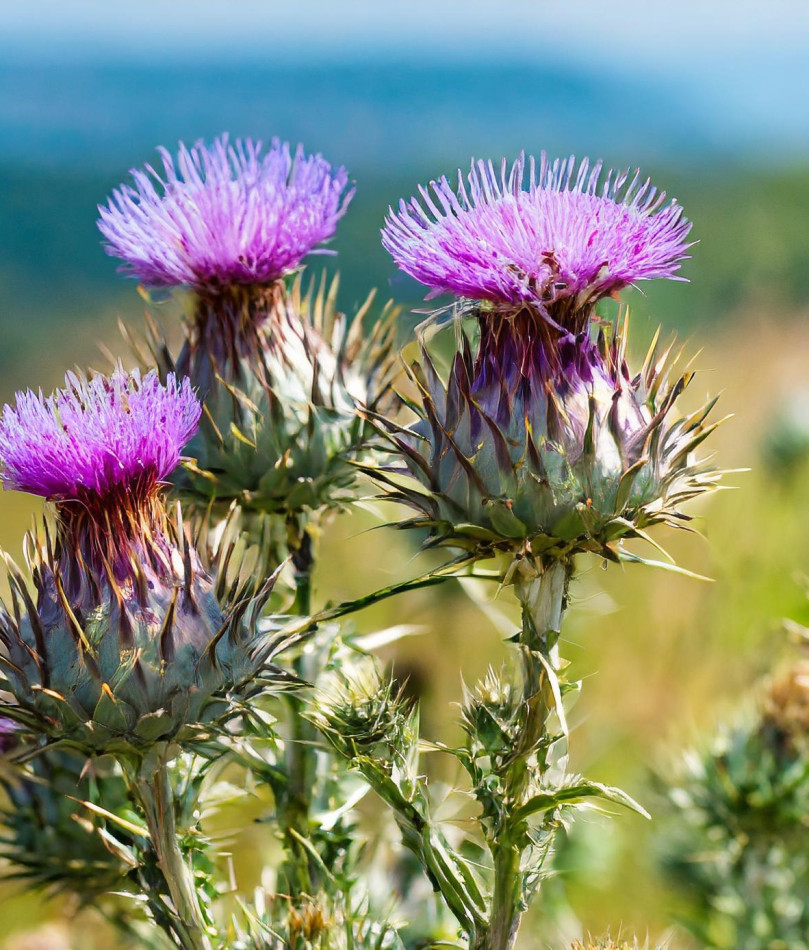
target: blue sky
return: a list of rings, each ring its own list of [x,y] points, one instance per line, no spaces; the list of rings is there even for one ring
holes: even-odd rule
[[[661,0],[483,0],[300,0],[291,4],[274,0],[189,0],[142,0],[124,5],[103,0],[33,0],[23,3],[7,0],[0,5],[0,47],[20,53],[29,50],[59,50],[64,56],[108,56],[136,58],[167,54],[194,56],[246,52],[264,57],[309,49],[313,54],[349,57],[368,51],[392,50],[419,56],[463,56],[492,47],[515,56],[585,57],[614,65],[671,69],[756,57],[767,66],[799,57],[809,40],[809,5],[803,0],[681,0],[675,4]]]

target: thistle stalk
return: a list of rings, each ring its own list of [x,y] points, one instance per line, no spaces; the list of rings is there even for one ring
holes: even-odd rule
[[[287,853],[286,872],[289,884],[297,887],[299,893],[314,894],[317,888],[318,869],[303,841],[308,840],[312,793],[317,765],[315,747],[317,735],[313,726],[303,714],[306,707],[305,700],[293,693],[289,696],[290,714],[290,732],[285,754],[287,782],[280,814],[282,836]],[[294,574],[295,591],[294,612],[302,617],[311,615],[312,577],[315,560],[311,534],[307,530],[305,515],[288,520],[288,542]],[[306,652],[302,652],[294,662],[294,672],[304,681],[311,682],[317,675]]]
[[[572,566],[563,560],[553,560],[538,570],[523,563],[514,584],[516,595],[522,607],[522,623],[519,640],[523,661],[521,706],[524,718],[520,741],[503,773],[503,806],[500,819],[493,826],[489,841],[494,867],[494,882],[489,924],[481,947],[491,950],[510,950],[514,945],[522,916],[526,907],[521,855],[529,843],[527,821],[521,814],[521,807],[529,794],[532,776],[544,778],[549,770],[548,751],[554,741],[548,730],[548,720],[554,712],[560,720],[563,743],[565,730],[557,672],[559,668],[558,644]],[[554,750],[557,767],[565,768],[567,753],[565,748],[560,751]]]
[[[503,847],[496,848],[494,858],[494,886],[490,924],[482,946],[489,950],[509,950],[514,944],[522,915],[521,906],[522,902],[520,866],[520,849],[510,843],[505,843]]]
[[[158,864],[174,907],[175,915],[172,920],[172,936],[177,946],[185,950],[212,950],[211,929],[200,900],[192,868],[180,848],[176,820],[176,806],[169,770],[169,758],[164,748],[138,765],[134,775],[128,770],[132,790],[141,807],[148,827]],[[155,918],[165,917],[165,909],[161,907]]]

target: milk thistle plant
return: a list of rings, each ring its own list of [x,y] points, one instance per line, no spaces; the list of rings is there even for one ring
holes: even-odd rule
[[[323,252],[322,243],[331,238],[352,197],[345,170],[274,140],[269,150],[249,140],[232,143],[224,135],[212,145],[181,146],[176,160],[162,149],[163,176],[151,168],[133,172],[134,185],[122,185],[100,211],[99,223],[109,253],[124,259],[123,270],[151,288],[186,287],[193,293],[184,346],[174,360],[162,339],[151,340],[163,375],[170,370],[188,378],[205,403],[204,419],[188,449],[196,464],[177,473],[178,485],[189,499],[196,496],[204,503],[237,500],[245,510],[285,515],[291,523],[293,549],[304,544],[299,516],[342,506],[356,494],[357,472],[350,462],[364,441],[364,427],[354,408],[359,403],[372,409],[387,392],[390,380],[392,323],[390,307],[370,332],[362,322],[371,301],[350,321],[334,309],[337,286],[303,289],[300,272],[304,257]]]
[[[682,503],[715,487],[717,476],[697,456],[711,406],[677,417],[674,404],[692,377],[655,345],[639,369],[629,369],[626,317],[612,322],[596,312],[600,301],[643,279],[677,278],[691,224],[647,182],[569,161],[475,163],[454,189],[444,178],[388,216],[381,239],[400,267],[437,294],[456,298],[421,326],[405,385],[398,385],[392,305],[370,322],[371,301],[349,316],[336,309],[337,284],[304,279],[304,261],[332,237],[352,195],[346,171],[298,148],[222,138],[161,154],[161,167],[136,170],[99,211],[105,247],[142,286],[152,306],[140,371],[69,377],[53,396],[23,391],[0,418],[0,457],[4,486],[47,498],[50,513],[27,543],[27,573],[8,562],[12,604],[0,614],[0,665],[8,701],[0,727],[9,832],[0,842],[7,859],[34,882],[103,905],[102,893],[130,894],[130,904],[109,901],[109,918],[151,947],[161,937],[182,948],[377,948],[406,946],[422,917],[436,922],[426,939],[484,950],[511,950],[524,913],[548,871],[555,836],[581,805],[602,801],[644,810],[620,790],[569,773],[565,697],[574,689],[557,650],[577,556],[641,561],[623,545],[658,524],[684,525]],[[473,804],[463,839],[441,827],[423,769],[418,704],[370,655],[373,640],[358,638],[340,618],[382,598],[464,573],[493,578],[516,595],[523,615],[501,670],[464,689],[461,744],[429,743],[461,763]],[[330,517],[381,487],[382,495],[415,511],[401,526],[452,552],[444,566],[350,604],[319,606],[312,594],[318,536]],[[262,856],[265,871],[254,900],[224,901],[227,884],[202,818],[222,776],[272,800],[262,820],[274,830],[284,856]],[[426,913],[412,874],[381,872],[358,842],[356,805],[369,789],[378,794],[414,864],[453,920]],[[183,340],[176,355],[153,315],[167,289],[185,306]],[[76,828],[94,842],[76,861]],[[156,930],[144,931],[143,905]]]
[[[193,873],[177,838],[169,765],[183,747],[226,721],[236,703],[286,677],[269,662],[283,641],[270,618],[260,629],[258,620],[272,585],[228,585],[226,577],[209,573],[182,528],[165,507],[160,484],[176,465],[202,411],[189,383],[170,377],[164,386],[153,372],[145,377],[120,371],[87,379],[68,373],[65,388],[48,397],[29,391],[18,394],[15,407],[7,406],[0,420],[0,456],[5,486],[46,497],[53,505],[55,526],[29,538],[29,571],[36,595],[34,600],[20,571],[9,563],[13,611],[0,614],[1,663],[12,700],[5,709],[31,741],[80,752],[86,756],[113,754],[139,805],[172,908],[170,928],[180,946],[207,946],[206,924]]]
[[[382,240],[401,268],[429,287],[430,294],[451,293],[459,298],[454,310],[456,348],[446,380],[436,367],[426,330],[421,337],[421,361],[409,370],[419,396],[412,406],[419,421],[406,427],[384,419],[398,461],[370,472],[388,488],[388,495],[418,512],[402,526],[427,530],[429,543],[461,548],[470,562],[500,556],[494,572],[502,584],[512,586],[522,609],[522,626],[514,638],[521,679],[493,672],[466,696],[462,721],[468,743],[453,752],[467,771],[479,809],[478,823],[489,853],[490,873],[481,885],[474,869],[457,854],[448,867],[436,868],[434,848],[417,839],[413,845],[473,946],[504,949],[513,946],[523,912],[538,886],[566,805],[601,797],[641,809],[619,791],[566,775],[565,677],[557,650],[575,554],[593,552],[613,561],[622,559],[621,540],[642,537],[654,523],[680,524],[680,503],[713,487],[715,481],[693,452],[709,432],[708,407],[686,418],[672,419],[673,406],[689,376],[673,377],[665,356],[650,355],[640,373],[631,375],[626,362],[626,322],[616,328],[597,326],[595,307],[601,299],[638,280],[676,276],[691,228],[678,207],[646,182],[610,171],[600,186],[601,167],[542,159],[539,164],[519,158],[512,167],[478,162],[454,190],[444,178],[389,215]],[[418,767],[410,765],[398,783],[400,794],[412,804]],[[345,743],[340,711],[331,713],[334,742]],[[394,804],[402,822],[408,821],[401,801]],[[384,797],[386,784],[379,776],[376,783]]]
[[[164,150],[162,177],[151,168],[133,172],[134,185],[123,185],[100,211],[99,225],[110,253],[123,259],[123,270],[153,288],[183,286],[191,290],[191,313],[185,324],[185,341],[176,359],[152,325],[150,347],[162,378],[183,375],[204,399],[204,413],[198,431],[186,448],[193,461],[175,474],[174,483],[183,502],[207,521],[222,519],[235,502],[242,508],[252,540],[263,548],[267,537],[275,561],[290,557],[295,596],[291,609],[302,616],[310,613],[316,538],[323,520],[359,495],[357,460],[364,455],[368,426],[357,410],[376,411],[389,402],[393,365],[393,309],[388,305],[370,328],[363,322],[372,304],[372,295],[351,320],[336,310],[337,281],[303,288],[302,260],[331,237],[352,196],[345,170],[274,140],[269,150],[249,140],[230,143],[225,135],[211,145],[181,146],[176,161]],[[301,701],[293,692],[284,755],[264,776],[272,784],[289,860],[289,890],[317,891],[323,876],[310,852],[310,813],[317,798],[325,809],[331,788],[316,788],[316,735],[302,713]],[[294,660],[295,671],[307,681],[314,681],[329,660],[335,627],[323,627]]]

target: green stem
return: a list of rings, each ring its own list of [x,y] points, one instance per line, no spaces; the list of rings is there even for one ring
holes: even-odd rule
[[[174,907],[175,916],[172,920],[174,942],[184,950],[211,950],[210,928],[200,901],[192,868],[180,848],[176,825],[175,804],[166,755],[162,755],[145,771],[141,768],[132,784],[142,808],[160,869]]]
[[[283,838],[287,854],[286,873],[290,890],[302,894],[312,894],[318,889],[319,871],[309,851],[301,842],[309,839],[312,792],[316,777],[316,749],[317,734],[314,727],[304,716],[305,700],[293,693],[289,697],[291,712],[289,740],[286,747],[286,768],[287,782],[280,811]],[[295,593],[294,612],[300,616],[311,616],[312,578],[314,559],[312,539],[304,524],[297,521],[288,525],[289,543],[295,579]],[[295,673],[304,681],[312,681],[318,672],[312,668],[310,657],[303,651],[294,662]]]
[[[567,562],[553,560],[539,573],[533,573],[515,582],[515,592],[522,608],[522,626],[520,637],[523,661],[523,692],[527,717],[521,746],[529,756],[546,735],[550,716],[556,712],[562,731],[566,731],[564,715],[560,702],[560,694],[557,676],[560,664],[558,645],[564,613],[567,605],[567,595],[572,566]],[[540,770],[543,774],[547,769],[547,762],[543,759],[540,763]],[[567,754],[556,760],[564,767]]]
[[[442,834],[432,824],[387,776],[381,777],[379,767],[370,766],[361,769],[369,783],[392,809],[401,832],[403,845],[415,855],[427,873],[434,887],[438,891],[464,931],[476,940],[479,933],[484,932],[486,922],[482,911],[483,899],[476,887],[472,890],[473,881],[468,873],[464,873],[462,861],[453,851]]]
[[[564,725],[564,716],[560,706],[560,692],[556,675],[559,667],[558,646],[571,569],[570,563],[554,560],[538,570],[529,569],[515,580],[515,591],[522,607],[522,625],[520,640],[523,662],[522,706],[524,718],[519,742],[502,776],[504,800],[503,818],[493,830],[489,841],[494,867],[494,886],[487,934],[481,946],[489,950],[512,950],[525,908],[521,862],[524,849],[529,846],[526,821],[514,817],[528,790],[532,774],[545,775],[548,770],[547,751],[548,721],[554,711]],[[567,760],[563,754],[560,765]]]
[[[514,945],[522,915],[522,879],[520,871],[521,853],[519,846],[505,843],[494,850],[494,885],[490,920],[488,930],[487,950],[509,950]]]

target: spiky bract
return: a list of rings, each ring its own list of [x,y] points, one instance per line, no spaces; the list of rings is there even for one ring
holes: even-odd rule
[[[407,696],[402,686],[391,679],[383,677],[376,663],[367,658],[346,674],[340,670],[332,672],[324,678],[309,715],[318,728],[346,759],[365,756],[375,756],[384,767],[385,749],[388,758],[404,757],[417,741],[417,710],[414,701]]]
[[[174,482],[186,498],[203,503],[236,501],[247,512],[293,515],[305,509],[336,509],[357,497],[359,472],[355,462],[364,457],[369,426],[359,413],[380,411],[389,401],[395,361],[394,340],[396,309],[387,304],[369,329],[366,320],[373,300],[371,295],[351,321],[336,308],[337,278],[328,287],[325,280],[304,290],[299,277],[285,293],[275,293],[260,317],[245,321],[228,346],[220,328],[228,323],[221,311],[205,320],[218,320],[219,339],[206,344],[198,315],[188,328],[188,340],[175,363],[155,335],[150,346],[163,372],[185,372],[205,394],[205,413],[198,431],[186,449],[195,462],[175,472]],[[251,292],[241,299],[241,306],[250,311],[267,301]]]
[[[285,681],[287,676],[269,661],[290,641],[282,632],[284,618],[259,618],[271,591],[272,581],[262,587],[256,579],[254,555],[247,553],[239,566],[243,544],[232,524],[226,526],[209,565],[203,565],[194,546],[185,537],[184,529],[166,518],[167,534],[143,547],[130,546],[129,572],[122,574],[96,568],[74,550],[73,572],[65,572],[65,550],[54,547],[47,527],[40,538],[28,536],[27,559],[35,596],[31,597],[28,579],[9,561],[12,610],[0,612],[0,640],[5,651],[0,661],[6,687],[16,700],[6,711],[26,729],[95,753],[128,749],[139,754],[156,742],[197,735],[201,727],[227,717],[240,697]]]
[[[457,191],[443,178],[420,190],[422,198],[400,203],[398,214],[391,210],[383,230],[383,243],[401,269],[429,287],[431,296],[447,292],[473,301],[488,301],[497,306],[517,307],[528,305],[550,314],[559,307],[580,309],[636,281],[660,277],[674,278],[686,251],[690,225],[675,202],[664,206],[665,196],[636,173],[610,171],[600,185],[602,166],[585,160],[577,167],[574,158],[550,162],[543,153],[538,166],[533,157],[529,158],[527,189],[525,156],[521,155],[509,170],[504,158],[498,170],[492,162],[474,161],[466,180],[459,171]]]
[[[202,288],[234,284],[268,284],[296,269],[304,258],[331,237],[351,198],[345,169],[333,167],[319,155],[306,155],[300,145],[293,154],[288,143],[274,139],[269,149],[250,139],[231,141],[223,134],[209,146],[200,141],[190,148],[181,143],[176,160],[161,147],[162,173],[147,165],[144,170],[131,170],[135,186],[125,184],[115,190],[107,205],[100,207],[99,227],[106,240],[106,252],[124,260],[123,270],[151,286],[189,285]]]
[[[491,373],[485,363],[486,352],[483,341],[476,352],[461,323],[456,327],[460,341],[447,380],[443,379],[430,356],[430,343],[422,339],[422,359],[409,370],[419,398],[414,405],[420,421],[407,429],[385,422],[399,456],[398,465],[369,472],[387,486],[388,496],[419,512],[402,526],[428,529],[430,544],[450,544],[484,557],[499,550],[565,558],[579,551],[592,551],[615,560],[615,542],[640,535],[646,527],[660,522],[682,525],[681,503],[715,486],[716,475],[695,458],[694,451],[714,427],[705,421],[712,404],[686,417],[672,418],[673,404],[691,379],[691,373],[674,374],[672,360],[652,347],[640,373],[631,376],[625,361],[626,322],[613,332],[603,327],[596,338],[580,337],[558,345],[551,351],[556,363],[536,372],[517,362]]]

